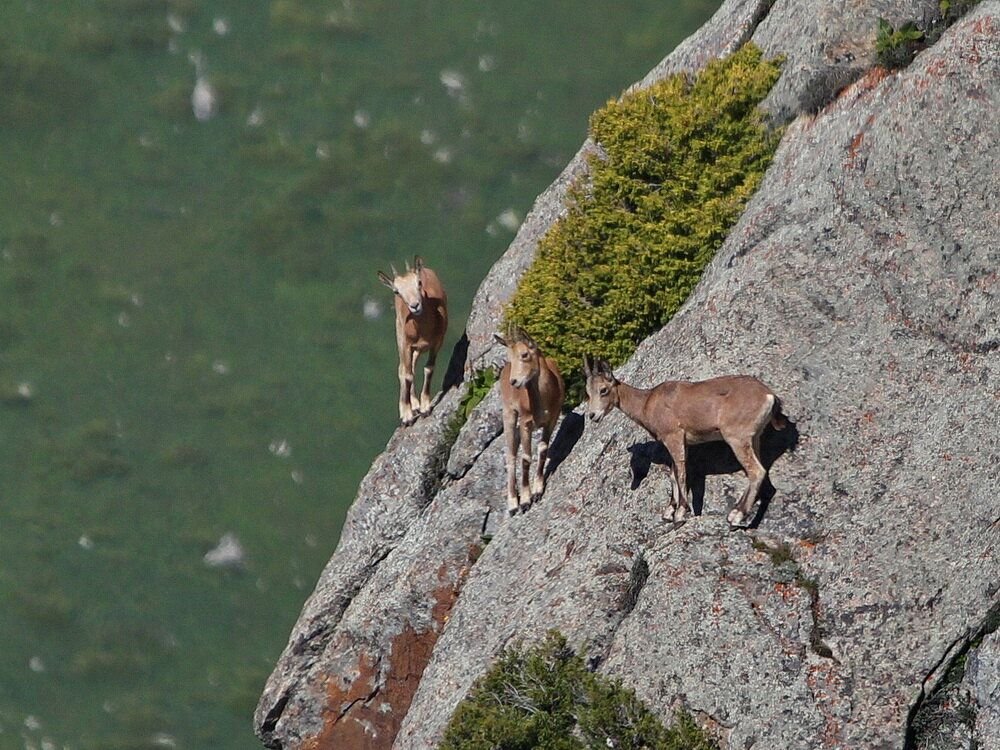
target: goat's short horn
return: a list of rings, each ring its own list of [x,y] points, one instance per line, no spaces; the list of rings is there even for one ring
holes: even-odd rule
[[[399,276],[399,274],[397,270],[393,264],[390,264],[390,269],[392,273],[394,278]]]

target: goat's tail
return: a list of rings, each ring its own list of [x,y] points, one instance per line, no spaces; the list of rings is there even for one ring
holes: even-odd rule
[[[782,411],[781,399],[775,394],[770,423],[775,430],[781,430],[788,426],[788,422],[787,417]]]

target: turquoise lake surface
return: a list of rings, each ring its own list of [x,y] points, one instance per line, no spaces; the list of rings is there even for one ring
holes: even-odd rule
[[[0,10],[0,649],[0,749],[257,748],[250,721],[260,690],[336,541],[357,484],[397,423],[396,358],[390,295],[374,273],[421,253],[448,288],[452,322],[436,387],[479,282],[504,249],[536,196],[559,172],[585,137],[588,114],[642,75],[714,12],[718,0],[634,0],[620,3],[409,0],[7,0]],[[209,565],[223,539],[240,545],[241,565]]]

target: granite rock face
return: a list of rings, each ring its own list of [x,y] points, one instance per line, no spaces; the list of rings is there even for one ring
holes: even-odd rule
[[[558,627],[601,672],[620,678],[664,718],[681,704],[717,734],[724,748],[912,748],[911,723],[967,645],[995,624],[1000,592],[1000,224],[1000,1],[983,2],[902,72],[870,70],[818,111],[794,118],[762,185],[682,311],[616,374],[636,385],[738,372],[758,375],[781,396],[792,426],[765,434],[764,451],[771,479],[756,529],[730,531],[724,516],[747,482],[728,450],[713,444],[692,450],[689,471],[698,515],[677,529],[664,518],[670,490],[663,451],[620,413],[584,429],[579,414],[566,415],[552,447],[553,465],[544,499],[525,515],[497,522],[503,502],[503,460],[495,392],[476,409],[452,448],[448,428],[460,391],[449,392],[431,417],[398,431],[363,483],[340,544],[303,612],[262,698],[254,723],[266,745],[277,748],[427,748],[435,746],[454,707],[505,646]],[[699,64],[750,37],[793,62],[825,60],[835,40],[847,39],[869,51],[875,35],[871,12],[897,21],[918,16],[916,3],[840,3],[832,17],[815,4],[727,2],[711,22],[662,64],[659,75]],[[469,326],[469,362],[477,367],[497,356],[488,344],[502,306],[548,225],[558,217],[569,174],[586,166],[579,156],[537,205],[480,290]],[[970,659],[979,738],[997,730],[996,636],[987,635]],[[791,113],[808,77],[790,76],[772,111]],[[820,41],[800,37],[806,18],[819,30]]]
[[[980,749],[1000,747],[1000,632],[994,632],[986,637],[981,644],[969,657],[965,678],[970,691],[975,715],[973,735]]]

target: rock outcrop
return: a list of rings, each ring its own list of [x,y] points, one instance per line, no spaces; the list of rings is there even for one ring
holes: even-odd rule
[[[690,472],[699,515],[678,529],[663,519],[670,487],[661,450],[620,413],[584,430],[580,415],[567,415],[553,446],[553,469],[544,500],[525,515],[499,522],[504,468],[494,394],[477,407],[453,445],[449,427],[460,397],[451,390],[430,417],[397,432],[362,484],[341,540],[264,691],[254,722],[264,743],[274,748],[433,748],[455,706],[505,646],[558,627],[601,671],[620,678],[663,717],[683,704],[730,748],[900,748],[913,746],[911,722],[967,645],[996,625],[1000,588],[1000,244],[1000,119],[1000,1],[985,1],[901,72],[870,68],[875,18],[920,18],[926,3],[911,2],[821,3],[726,2],[712,21],[661,65],[655,75],[694,68],[752,38],[769,52],[788,55],[787,70],[768,104],[775,119],[793,118],[762,186],[684,307],[667,327],[643,343],[619,376],[638,385],[738,371],[758,375],[780,394],[795,426],[764,438],[771,480],[757,528],[732,532],[723,519],[746,482],[731,455],[715,445],[692,450]],[[542,233],[559,216],[568,181],[585,170],[586,146],[535,208],[478,293],[468,330],[470,362],[492,362],[489,335]],[[988,636],[973,657],[981,736],[997,731],[996,638]],[[483,524],[496,531],[485,545]]]

